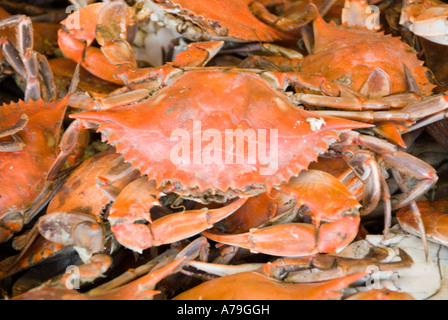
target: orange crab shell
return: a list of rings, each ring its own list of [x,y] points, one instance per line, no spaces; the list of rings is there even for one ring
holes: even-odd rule
[[[103,184],[118,190],[122,189],[124,185],[129,183],[128,179],[117,179],[117,181],[101,181],[105,179],[100,175],[111,166],[114,165],[118,167],[122,162],[122,156],[114,152],[112,148],[88,158],[68,176],[62,185],[49,203],[47,209],[47,214],[54,212],[75,212],[90,215],[98,218],[105,205],[111,201],[98,185]],[[138,178],[137,171],[131,179]]]
[[[25,102],[21,101],[0,107],[0,128],[10,126],[17,122],[24,113],[29,119],[26,127],[16,134],[25,142],[25,147],[22,151],[8,152],[0,152],[0,217],[8,212],[25,210],[31,203],[43,190],[47,182],[46,177],[52,165],[59,153],[58,139],[67,104],[67,98],[57,102],[46,102],[42,100]]]
[[[224,192],[228,189],[241,190],[250,185],[277,185],[307,168],[309,163],[316,160],[319,153],[326,151],[330,142],[339,139],[337,131],[365,127],[369,125],[337,118],[317,115],[300,109],[291,104],[285,95],[272,88],[257,74],[246,70],[210,69],[196,69],[179,76],[174,82],[158,91],[149,99],[130,105],[113,108],[103,111],[72,114],[72,118],[97,121],[102,125],[98,128],[124,157],[144,174],[156,180],[158,184],[166,180],[176,180],[186,187],[198,187],[202,190],[213,188]],[[258,157],[255,163],[250,163],[247,156],[250,152],[247,136],[244,142],[244,163],[237,163],[238,148],[233,145],[229,148],[225,147],[225,131],[237,129],[248,130],[254,134],[257,145],[256,153],[262,150],[260,143],[261,129],[265,130],[266,154],[271,162],[263,164]],[[185,142],[189,148],[186,153],[189,163],[175,163],[172,158],[173,152],[180,144]],[[219,146],[213,150],[222,152],[221,162],[206,163],[200,158],[213,144]],[[268,175],[261,172],[272,164],[273,170]],[[195,144],[203,137],[200,149],[195,149]],[[211,138],[205,136],[210,132],[221,135]],[[180,132],[187,136],[188,140],[176,134]],[[316,120],[322,127],[312,127]],[[201,128],[195,131],[193,127],[199,124]],[[234,159],[232,164],[224,159]],[[195,164],[195,153],[199,160]]]
[[[448,199],[444,198],[433,202],[427,201],[421,201],[417,202],[425,230],[426,235],[428,239],[446,246],[448,242]],[[409,207],[404,207],[398,211],[396,215],[401,227],[405,230],[410,233],[419,235],[419,227],[413,214]]]
[[[193,19],[193,23],[198,25],[208,33],[210,33],[210,39],[225,39],[235,41],[261,41],[292,40],[295,38],[284,32],[278,30],[267,25],[262,22],[250,12],[249,5],[253,0],[227,1],[224,7],[222,1],[216,0],[203,1],[179,0],[170,0],[162,3],[158,1],[154,1],[158,5],[170,10],[179,10],[182,16],[188,17]]]
[[[343,26],[337,26],[333,23],[329,25],[319,16],[314,22],[315,45],[313,54],[305,57],[301,66],[301,71],[309,73],[317,73],[331,81],[335,80],[345,84],[349,84],[354,90],[359,90],[374,69],[379,68],[386,72],[390,78],[391,88],[391,93],[403,92],[408,90],[403,64],[410,70],[423,94],[430,95],[435,86],[430,83],[426,75],[427,68],[423,67],[423,61],[418,60],[413,49],[398,38],[386,35],[380,32],[375,32],[364,29],[347,28]]]
[[[182,293],[173,298],[175,300],[244,300],[248,299],[253,300],[322,300],[339,299],[342,295],[341,290],[366,275],[366,272],[354,274],[336,279],[312,283],[289,283],[274,279],[255,271],[247,271],[221,277],[205,282]]]

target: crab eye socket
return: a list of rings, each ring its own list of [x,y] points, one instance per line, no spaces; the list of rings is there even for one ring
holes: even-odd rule
[[[228,29],[220,23],[216,21],[214,21],[211,23],[210,24],[215,33],[220,36],[227,36],[228,32]]]

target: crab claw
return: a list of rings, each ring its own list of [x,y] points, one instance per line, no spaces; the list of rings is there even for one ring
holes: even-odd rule
[[[324,224],[319,228],[311,224],[301,223],[294,223],[277,225],[259,229],[252,229],[247,233],[234,235],[214,233],[207,231],[202,232],[202,235],[212,240],[249,249],[254,252],[280,256],[304,256],[320,252],[324,253],[328,252],[332,252],[349,244],[356,236],[360,220],[359,216],[347,216],[336,221]]]
[[[361,207],[357,200],[337,178],[325,172],[316,170],[303,171],[296,177],[291,178],[288,184],[280,185],[283,191],[296,198],[298,207],[304,205],[310,209],[314,224],[300,223],[281,224],[259,229],[251,229],[248,233],[236,234],[224,234],[205,230],[202,235],[212,240],[249,249],[254,252],[283,256],[302,256],[314,254],[319,252],[324,253],[332,252],[344,247],[352,241],[357,233],[360,221],[359,214],[352,209]],[[321,220],[327,223],[320,224]]]
[[[318,16],[318,10],[316,6],[311,3],[307,4],[305,8],[300,5],[296,10],[290,9],[291,13],[284,16],[277,16],[271,13],[266,7],[263,1],[253,1],[250,5],[251,10],[259,19],[265,23],[274,27],[275,28],[284,32],[298,32],[300,28],[313,20]],[[300,14],[295,13],[300,11]]]
[[[160,205],[158,198],[163,195],[162,190],[157,189],[155,181],[148,181],[148,177],[143,177],[130,184],[121,192],[112,206],[108,218],[111,224],[111,229],[118,241],[126,247],[136,251],[140,251],[153,246],[157,246],[170,243],[184,239],[197,234],[210,227],[215,223],[230,215],[246,202],[246,198],[239,199],[222,208],[216,209],[202,209],[185,211],[168,215],[153,221],[150,216],[150,209],[156,205]],[[143,224],[138,222],[146,222],[150,224]]]
[[[367,272],[358,273],[345,277],[332,280],[315,283],[286,283],[282,281],[276,280],[257,272],[251,271],[247,271],[214,279],[203,283],[195,287],[176,296],[173,300],[243,300],[247,299],[256,300],[322,300],[337,299],[343,296],[339,291],[344,288],[367,275]]]
[[[113,83],[122,84],[121,80],[117,79],[114,75],[120,70],[130,68],[132,69],[138,67],[130,45],[126,40],[126,7],[124,3],[120,1],[115,1],[110,3],[96,3],[81,9],[72,14],[66,19],[61,22],[64,27],[59,30],[58,37],[58,43],[61,50],[67,58],[79,63],[91,73],[100,78]],[[101,45],[101,49],[89,46],[96,40]]]
[[[224,41],[211,41],[207,42],[192,43],[188,45],[186,50],[179,52],[176,56],[173,62],[173,66],[178,67],[197,67],[206,65],[219,51],[224,45]]]
[[[49,241],[60,244],[69,245],[74,245],[78,247],[86,249],[91,254],[101,251],[103,248],[105,231],[103,226],[96,221],[95,217],[87,214],[71,212],[53,212],[41,217],[38,222],[38,226],[40,234]]]

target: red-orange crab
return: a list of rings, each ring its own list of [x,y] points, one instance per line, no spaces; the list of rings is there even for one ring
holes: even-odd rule
[[[273,1],[255,1],[249,0],[227,1],[225,7],[219,0],[213,0],[206,3],[202,1],[187,1],[183,0],[163,1],[144,0],[139,2],[133,8],[129,8],[121,1],[116,1],[109,3],[95,3],[79,10],[62,22],[63,27],[59,32],[59,47],[67,57],[77,62],[81,62],[84,67],[95,75],[105,80],[116,83],[123,83],[116,76],[117,71],[127,68],[134,69],[137,63],[135,57],[127,54],[129,47],[126,36],[127,25],[135,25],[138,21],[147,20],[155,21],[158,30],[163,26],[172,30],[180,37],[184,37],[191,40],[222,40],[234,42],[265,42],[295,39],[289,32],[295,30],[313,19],[317,13],[315,6],[308,5],[301,19],[291,19],[287,17],[277,17],[267,11],[265,6],[271,6],[287,8],[293,5],[289,0]],[[100,45],[102,49],[90,46],[95,39]],[[266,22],[273,25],[272,27],[259,20],[253,12]],[[150,46],[157,46],[152,42]]]
[[[315,40],[315,46],[312,54],[304,58],[299,70],[321,75],[334,82],[340,84],[341,92],[340,97],[329,97],[312,94],[298,94],[298,99],[304,104],[312,108],[317,108],[316,113],[343,117],[375,124],[374,132],[403,147],[406,145],[401,137],[401,132],[406,131],[417,122],[426,123],[444,115],[448,106],[448,98],[443,94],[431,96],[433,86],[425,75],[427,70],[413,52],[410,47],[396,38],[361,28],[357,29],[327,24],[320,16],[313,21]],[[359,159],[350,166],[358,168],[358,173],[368,179],[368,172],[361,168],[366,166],[368,161],[373,165],[372,157],[359,148],[350,148],[342,147],[343,155],[355,160],[362,153],[363,160]],[[378,195],[378,190],[382,190],[384,199],[387,203],[389,196],[386,183],[375,178],[377,187],[368,189]],[[431,170],[428,166],[419,179],[428,181],[421,190],[427,190],[437,179],[434,174],[427,175]],[[387,148],[384,144],[383,149],[388,148],[395,159],[408,156],[390,144]],[[382,179],[379,168],[370,166],[377,177]],[[395,163],[395,168],[407,166],[406,162],[400,161]],[[392,206],[393,210],[401,207],[405,203],[399,202]],[[383,157],[387,166],[391,164],[389,159]],[[412,173],[408,170],[402,172],[405,176]],[[363,206],[373,208],[377,205],[372,202],[371,206]],[[419,165],[425,166],[416,159]],[[395,61],[402,61],[398,65]],[[341,110],[328,110],[330,108]]]
[[[391,124],[397,126],[398,130],[404,131],[416,121],[445,109],[447,104],[447,99],[442,97],[437,100],[418,101],[418,97],[430,95],[435,86],[430,83],[426,75],[427,70],[423,65],[423,61],[418,60],[411,47],[398,39],[381,33],[359,28],[350,28],[328,24],[320,17],[313,21],[315,40],[315,44],[312,54],[305,57],[301,65],[300,71],[319,74],[331,81],[339,83],[349,87],[339,99],[306,95],[301,97],[301,102],[318,107],[330,107],[348,111],[334,111],[334,114],[362,121],[373,122],[377,124],[375,131],[386,136],[394,142],[405,146],[399,134],[392,135]],[[417,103],[410,107],[409,102]],[[424,109],[428,109],[426,113],[422,113]],[[406,93],[408,90],[415,93]]]
[[[8,33],[8,38],[3,38],[2,52],[15,70],[26,79],[27,83],[25,94],[25,101],[21,101],[0,107],[0,234],[0,241],[7,241],[14,232],[21,230],[23,223],[31,219],[37,208],[44,203],[49,191],[56,185],[46,180],[47,176],[51,171],[58,171],[60,166],[54,168],[53,164],[56,160],[60,151],[58,144],[68,99],[67,97],[59,101],[55,101],[56,91],[51,70],[45,57],[39,55],[32,50],[33,42],[31,21],[27,18],[20,16],[15,16],[0,22],[4,26],[15,29],[18,34]],[[17,40],[18,44],[10,40],[9,36]],[[83,141],[88,137],[83,135]]]
[[[50,190],[53,184],[48,182],[46,178],[60,151],[57,141],[59,135],[67,104],[67,99],[56,102],[44,102],[44,100],[14,103],[0,107],[1,124],[4,128],[0,135],[4,147],[0,154],[0,219],[0,239],[4,241],[10,238],[13,232],[21,230],[24,220],[24,213],[34,208],[41,199],[39,196]]]
[[[395,37],[385,35],[381,32],[375,32],[360,28],[350,28],[327,23],[319,16],[313,23],[315,38],[313,53],[305,58],[302,64],[302,71],[321,74],[329,79],[345,83],[355,90],[366,93],[368,88],[361,88],[375,68],[380,68],[386,73],[390,83],[382,84],[388,86],[389,92],[378,92],[384,95],[406,91],[409,89],[403,68],[404,64],[411,72],[423,94],[431,94],[434,87],[429,81],[425,74],[427,69],[422,66],[423,62],[417,59],[416,55],[409,46]],[[400,66],[395,65],[397,60],[401,61]],[[336,59],[329,62],[328,58]]]
[[[222,219],[245,203],[245,197],[262,192],[275,186],[297,174],[327,148],[327,144],[338,137],[337,131],[366,126],[350,121],[328,117],[314,118],[314,114],[295,108],[287,98],[269,85],[269,76],[279,88],[291,82],[328,91],[323,78],[291,73],[272,74],[249,70],[229,70],[217,68],[200,68],[185,70],[173,66],[188,65],[199,57],[191,55],[198,53],[201,60],[217,51],[222,42],[191,45],[191,50],[179,55],[173,64],[154,69],[138,70],[126,74],[127,77],[143,75],[167,85],[148,98],[148,91],[142,83],[139,89],[94,101],[83,95],[74,96],[70,103],[86,107],[90,103],[103,103],[102,111],[75,114],[72,118],[100,122],[99,129],[126,159],[143,174],[157,181],[157,186],[149,184],[149,199],[157,198],[163,192],[177,192],[185,198],[190,198],[207,203],[217,199],[221,202],[234,198],[241,198],[220,209],[191,211],[164,217],[163,231],[151,233],[157,222],[149,226],[135,222],[142,220],[151,221],[148,212],[154,201],[147,203],[131,202],[132,211],[121,200],[122,194],[128,194],[125,189],[115,201],[109,216],[113,231],[121,243],[135,250],[141,250],[151,246],[172,242],[199,233],[213,224],[215,214]],[[263,162],[247,163],[207,163],[207,147],[204,147],[204,163],[182,163],[190,154],[189,150],[179,157],[178,135],[193,134],[193,140],[198,134],[224,131],[225,127],[229,130],[244,130],[262,134],[271,131],[272,137],[260,137],[259,145],[274,148],[270,153],[274,172],[270,172],[268,152]],[[359,204],[350,196],[334,207],[335,211],[325,217],[325,213],[315,213],[323,216],[315,219],[338,219],[339,214]],[[131,114],[148,111],[152,114],[143,123]],[[348,215],[349,224],[356,230],[358,217]],[[237,150],[225,149],[230,156],[239,155]],[[169,181],[178,181],[167,186],[159,187]],[[247,154],[249,146],[245,145],[242,153]],[[291,152],[289,144],[294,145],[297,149]],[[154,81],[150,81],[149,88],[154,87]],[[198,83],[203,87],[196,90]],[[213,130],[213,125],[221,128]],[[181,220],[187,225],[184,229]],[[278,147],[275,140],[279,137]],[[111,103],[110,108],[103,107]]]
[[[377,125],[372,130],[376,133],[405,148],[405,144],[400,133],[408,131],[410,127],[414,130],[444,118],[446,113],[447,99],[444,94],[418,99],[422,95],[430,95],[434,87],[425,75],[428,71],[417,58],[412,49],[399,39],[362,29],[348,29],[340,26],[328,25],[319,17],[314,23],[316,38],[316,51],[303,61],[302,69],[311,72],[320,72],[334,81],[345,83],[358,91],[352,91],[338,100],[325,97],[318,97],[310,95],[303,95],[301,102],[319,108],[323,106],[329,106],[352,111],[338,111],[330,110],[318,111],[326,114],[337,115],[363,121],[373,122]],[[411,94],[403,92],[408,90],[415,92]],[[398,60],[403,64],[390,63]],[[362,1],[347,1],[357,3]],[[366,97],[371,99],[366,102]]]
[[[320,77],[296,72],[268,72],[257,70],[196,67],[207,62],[222,46],[222,42],[193,43],[171,63],[158,68],[138,69],[124,72],[121,77],[130,83],[121,93],[95,100],[82,93],[71,97],[70,105],[99,111],[73,114],[72,118],[83,121],[74,122],[74,127],[92,127],[92,122],[98,123],[100,133],[136,168],[149,177],[137,183],[146,183],[145,188],[141,188],[142,196],[149,203],[119,200],[121,195],[133,193],[125,189],[113,204],[109,217],[113,231],[119,242],[130,248],[139,251],[149,247],[182,239],[200,232],[229,215],[243,205],[248,197],[277,187],[298,198],[298,202],[313,208],[314,204],[300,197],[297,190],[301,177],[295,177],[304,169],[338,137],[341,130],[363,128],[367,125],[333,117],[319,116],[295,107],[282,91],[291,84],[335,95],[340,91],[339,86]],[[223,203],[232,199],[237,199],[223,208],[187,211],[165,217],[157,232],[153,230],[158,222],[153,223],[148,212],[158,198],[167,192],[174,192],[185,198],[205,203],[216,201]],[[317,227],[322,220],[337,221],[344,247],[356,234],[359,218],[356,214],[343,212],[360,206],[352,195],[337,203],[329,202],[330,213],[313,209],[313,218]],[[392,164],[398,154],[382,147],[382,140],[359,136],[354,132],[343,139],[346,143],[365,144],[381,153],[385,151]],[[274,231],[295,240],[300,232],[310,231],[313,227],[285,226]],[[432,169],[412,159],[419,171],[425,171],[432,181],[435,175]],[[402,200],[403,205],[423,189],[409,190]],[[297,247],[290,255],[310,254]],[[329,183],[338,189],[340,183],[336,178]],[[328,233],[328,238],[339,237],[336,233]],[[407,158],[398,153],[399,162]],[[316,183],[308,186],[315,191]],[[316,247],[312,245],[311,252],[317,252]]]

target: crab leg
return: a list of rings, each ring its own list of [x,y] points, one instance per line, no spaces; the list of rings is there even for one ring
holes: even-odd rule
[[[108,217],[112,225],[111,229],[120,243],[129,248],[135,250],[140,250],[148,248],[152,246],[158,246],[187,238],[199,233],[205,229],[210,228],[216,222],[231,214],[241,206],[243,205],[246,200],[244,197],[235,201],[226,207],[219,209],[192,210],[165,216],[156,220],[148,226],[140,224],[121,223],[115,218]]]
[[[415,220],[418,226],[424,249],[426,261],[428,258],[428,246],[426,236],[426,232],[425,228],[420,211],[415,201],[411,201],[409,204],[410,209]],[[394,169],[392,170],[395,181],[396,179],[398,185],[403,192],[407,192],[408,191],[408,187],[407,186],[404,182],[403,178],[401,174],[398,170]]]
[[[224,41],[211,41],[209,42],[205,42],[193,43],[186,46],[186,49],[178,53],[175,57],[173,62],[173,66],[178,67],[195,67],[204,66],[220,51],[224,44]]]
[[[384,234],[387,235],[391,222],[391,205],[389,188],[381,172],[379,165],[375,159],[373,153],[353,146],[344,146],[342,149],[343,158],[357,176],[359,180],[361,180],[364,186],[363,191],[363,207],[359,212],[364,215],[373,211],[377,206],[381,198],[384,204],[384,213],[385,219],[384,230]]]
[[[274,82],[279,88],[286,89],[290,85],[294,85],[303,88],[312,90],[316,90],[323,93],[328,96],[333,97],[338,97],[341,93],[340,86],[334,83],[329,81],[321,76],[299,72],[265,72],[261,75]]]
[[[425,228],[426,237],[431,241],[446,246],[448,243],[448,235],[447,230],[448,216],[446,212],[446,199],[442,199],[434,202],[426,201],[420,201],[416,203],[421,214],[422,221]],[[420,231],[418,222],[415,218],[412,208],[404,207],[397,212],[397,218],[400,225],[405,231],[418,236],[423,236]]]
[[[312,256],[309,262],[309,267],[305,267],[299,263],[295,268],[295,258],[279,258],[280,261],[275,261],[271,264],[270,269],[265,268],[267,273],[279,274],[282,268],[290,269],[286,277],[283,277],[285,281],[297,283],[302,282],[312,282],[328,280],[350,275],[356,273],[365,271],[370,266],[374,265],[378,267],[380,271],[386,271],[412,267],[413,262],[412,258],[403,250],[399,249],[400,260],[391,262],[382,262],[383,256],[376,257],[375,254],[359,259],[349,258],[320,254]],[[313,272],[309,272],[309,268],[313,268]]]
[[[237,199],[225,207],[217,209],[209,209],[189,210],[177,213],[167,215],[156,220],[152,221],[150,214],[150,209],[156,205],[160,205],[158,198],[163,194],[163,190],[158,188],[153,180],[149,181],[147,177],[145,176],[128,185],[120,194],[112,206],[108,218],[111,224],[111,228],[117,239],[121,244],[133,250],[140,251],[150,247],[170,243],[193,236],[208,228],[212,227],[214,223],[223,219],[234,212],[246,202],[246,198]],[[149,223],[148,225],[137,223],[139,221],[144,221]]]
[[[296,31],[302,27],[316,18],[318,14],[318,8],[313,4],[308,4],[304,10],[301,10],[300,15],[295,14],[291,14],[286,16],[279,16],[275,15],[268,11],[265,5],[259,1],[253,1],[249,6],[254,15],[265,23],[273,27],[285,32],[289,32]]]
[[[422,95],[415,79],[405,64],[403,64],[404,73],[406,76],[407,86],[409,92],[392,94],[392,88],[391,79],[385,71],[379,68],[375,68],[369,75],[359,91],[357,92],[342,85],[339,85],[341,92],[341,97],[332,97],[310,94],[296,94],[298,100],[302,103],[318,107],[331,107],[346,110],[356,111],[401,109],[407,106],[413,106],[403,110],[415,117],[414,113],[419,112],[418,109],[427,111],[428,107],[419,105],[419,101],[424,102]],[[358,112],[345,112],[339,113],[339,116],[356,117],[361,120],[365,117],[367,119],[371,118],[377,122],[388,115],[378,112],[369,116],[366,112],[357,115]],[[399,111],[394,111],[389,116],[409,118],[400,114]],[[446,102],[433,99],[440,109]],[[435,111],[430,111],[430,114]]]
[[[445,119],[448,118],[448,111],[444,110],[444,111],[439,112],[432,115],[421,120],[416,122],[414,126],[413,124],[409,129],[409,131],[413,131],[422,128],[426,127],[434,123]]]
[[[224,41],[209,41],[207,42],[198,42],[187,45],[185,50],[177,54],[172,64],[168,64],[157,68],[142,68],[134,70],[124,70],[119,76],[124,83],[131,85],[142,82],[147,82],[148,80],[156,80],[161,84],[166,83],[170,76],[183,72],[175,68],[199,67],[203,66],[217,54],[224,45]]]
[[[303,58],[303,55],[298,51],[271,43],[250,43],[234,48],[227,48],[220,51],[220,53],[225,54],[245,54],[253,52],[258,52],[260,51],[269,55],[264,56],[248,56],[247,59],[261,57],[275,60],[280,59],[285,65],[288,64],[293,66],[299,69],[299,65]],[[248,65],[249,68],[252,65]],[[259,68],[265,70],[267,69]]]
[[[14,29],[17,34],[11,38],[16,39],[17,43],[13,43],[8,37],[1,38],[1,50],[8,62],[20,76],[26,80],[25,101],[31,99],[37,101],[43,96],[48,100],[54,98],[56,93],[51,71],[49,67],[48,63],[44,57],[33,50],[33,43],[32,24],[29,17],[21,16],[17,15],[0,21],[0,29]]]
[[[2,38],[2,47],[3,53],[8,62],[23,78],[27,78],[24,61],[24,59],[28,52],[32,52],[33,46],[32,25],[29,17],[16,15],[18,16],[13,16],[0,21],[0,29],[11,29],[15,30],[17,34],[14,38],[17,42],[16,44],[12,44],[8,38]]]
[[[51,181],[57,179],[60,174],[62,168],[71,155],[73,155],[77,147],[85,147],[90,139],[89,133],[87,129],[81,128],[79,121],[73,121],[67,128],[63,135],[59,144],[60,151],[57,157],[49,171],[47,176],[47,180]]]
[[[369,254],[363,258],[356,259],[325,254],[317,254],[308,256],[294,257],[282,257],[267,263],[248,263],[236,265],[209,263],[198,261],[189,261],[187,265],[199,270],[218,276],[225,276],[247,271],[256,271],[278,280],[283,280],[289,283],[307,283],[331,280],[365,271],[370,266],[376,265],[380,271],[388,271],[412,267],[413,262],[412,258],[403,250],[399,248],[399,254],[400,260],[391,262],[382,262],[384,256],[375,252],[375,248],[371,248]]]
[[[14,141],[8,142],[0,142],[0,152],[9,152],[22,150],[24,148],[24,144],[20,137],[15,134],[24,129],[27,124],[29,119],[27,115],[23,114],[17,122],[11,126],[4,128],[0,130],[0,138],[11,136]]]
[[[208,242],[205,238],[201,237],[193,241],[180,251],[180,247],[174,246],[164,252],[146,263],[136,268],[129,269],[122,274],[103,284],[89,291],[89,294],[96,296],[105,293],[122,286],[146,274],[152,270],[155,270],[167,264],[167,261],[176,260],[182,257],[185,257],[189,264],[194,261],[197,257],[201,255],[202,250],[208,246]]]
[[[380,181],[381,173],[378,163],[374,160],[371,152],[363,151],[357,147],[353,148],[345,147],[342,151],[343,158],[357,176],[364,184],[363,193],[363,206],[360,210],[360,213],[367,214],[371,212],[377,205],[380,199],[381,193],[381,186],[379,182]]]
[[[448,108],[448,97],[443,94],[427,97],[425,97],[414,103],[411,103],[399,110],[377,111],[368,110],[362,111],[349,111],[327,110],[315,110],[316,113],[340,117],[372,123],[380,121],[398,121],[413,122],[440,113]],[[331,106],[341,108],[350,104],[348,100],[352,101],[354,99],[346,98],[346,102],[340,97],[325,97],[322,99],[315,95],[302,95],[300,98],[302,102],[319,106]],[[387,109],[390,105],[380,103],[378,106]],[[437,121],[438,117],[434,117],[434,121]]]
[[[127,29],[127,24],[126,7],[124,3],[120,1],[116,1],[108,4],[102,9],[98,17],[96,31],[96,39],[101,47],[101,51],[112,64],[120,66],[127,65],[128,68],[136,68],[137,64],[131,45],[126,41]]]
[[[34,289],[13,298],[15,300],[107,300],[125,300],[150,299],[160,292],[153,289],[156,284],[167,276],[175,272],[180,268],[186,257],[182,257],[150,273],[149,273],[132,282],[120,287],[101,294],[95,295],[89,293],[83,294],[75,290],[65,287],[67,278],[63,278],[49,286],[45,286]],[[91,281],[99,276],[107,270],[111,263],[110,259],[105,255],[101,255],[92,262],[79,267],[79,274],[82,281]]]
[[[382,189],[383,199],[385,203],[385,233],[387,236],[387,230],[390,224],[391,218],[391,210],[400,208],[406,205],[411,205],[414,215],[420,225],[420,230],[424,235],[424,229],[418,209],[413,201],[426,192],[437,182],[438,178],[434,169],[425,162],[404,152],[400,151],[393,145],[374,137],[361,135],[355,132],[341,134],[342,143],[356,143],[365,146],[381,155],[388,167],[392,168],[394,177],[403,192],[399,199],[392,205],[390,205],[390,196],[387,185],[381,175],[376,174],[377,178],[371,177],[371,180],[381,179],[379,183],[382,186],[378,190]],[[346,153],[345,157],[348,164],[355,167],[362,168],[362,172],[354,171],[361,176],[368,176],[376,170],[369,170],[367,166],[360,164],[356,165],[356,159],[353,154],[349,155]],[[409,190],[403,179],[402,175],[415,179],[418,182]],[[378,202],[374,197],[370,197],[373,205]],[[424,239],[425,252],[427,253],[427,246]]]
[[[408,93],[396,94],[379,98],[371,99],[365,97],[361,95],[354,96],[350,96],[347,94],[339,97],[323,96],[311,94],[301,94],[299,93],[294,96],[302,103],[318,107],[331,107],[350,111],[341,112],[341,114],[356,115],[359,111],[374,110],[386,110],[403,108],[408,104],[418,99],[422,96],[414,93]],[[341,93],[342,95],[344,89],[341,85]],[[396,110],[395,113],[399,113]]]
[[[0,271],[0,280],[4,279],[33,266],[44,260],[58,255],[68,251],[70,248],[66,246],[66,250],[63,250],[65,246],[61,244],[57,244],[47,240],[40,236],[36,225],[30,231],[27,237],[25,246],[21,250],[19,254],[1,261],[2,267]]]
[[[406,192],[404,194],[396,203],[392,205],[392,209],[397,209],[408,204],[426,192],[437,182],[438,178],[435,170],[425,162],[409,154],[399,150],[393,145],[375,137],[360,135],[353,132],[346,134],[358,137],[357,142],[362,145],[380,154],[383,158],[387,166],[395,169],[399,172],[418,181],[414,187]]]
[[[135,280],[130,283],[116,289],[111,290],[110,292],[90,297],[93,299],[104,300],[122,300],[131,299],[136,300],[149,299],[161,292],[152,289],[160,281],[167,276],[175,272],[183,264],[187,257],[183,256],[176,260]]]

